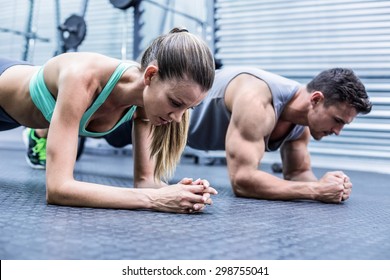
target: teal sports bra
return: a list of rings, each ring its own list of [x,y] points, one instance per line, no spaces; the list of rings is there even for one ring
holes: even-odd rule
[[[86,130],[86,125],[91,117],[105,101],[108,97],[124,72],[130,67],[137,66],[137,63],[131,64],[122,62],[117,67],[109,79],[106,85],[93,103],[82,116],[79,127],[79,135],[91,137],[101,137],[111,132],[125,122],[131,120],[137,107],[135,105],[129,108],[129,109],[125,114],[116,124],[113,128],[105,132],[91,132]],[[34,103],[44,116],[46,120],[50,123],[54,110],[56,102],[53,96],[47,88],[44,81],[43,70],[42,66],[32,77],[29,85],[30,95]]]

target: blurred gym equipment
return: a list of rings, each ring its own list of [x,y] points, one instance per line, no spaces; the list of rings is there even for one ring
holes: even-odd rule
[[[28,13],[25,31],[21,31],[13,29],[2,27],[0,27],[0,32],[4,32],[11,33],[17,35],[23,36],[25,39],[25,45],[23,53],[21,57],[22,61],[29,61],[29,55],[30,49],[33,49],[35,45],[35,41],[50,42],[50,39],[38,36],[37,34],[38,32],[37,27],[33,28],[33,20],[34,8],[35,0],[29,0],[29,4]]]

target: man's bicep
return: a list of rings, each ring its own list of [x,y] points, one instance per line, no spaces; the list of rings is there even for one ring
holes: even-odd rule
[[[306,128],[304,132],[301,137],[293,141],[289,141],[283,144],[281,148],[281,153],[283,168],[283,172],[286,179],[290,179],[292,177],[296,174],[311,170],[311,166],[310,155],[308,148],[308,144],[310,139],[310,134],[308,129]]]
[[[260,161],[264,154],[264,139],[261,134],[262,133],[255,132],[255,128],[248,127],[247,125],[237,126],[237,123],[232,122],[229,126],[226,138],[226,150],[227,160],[229,171],[231,176],[235,174],[239,170],[257,170]]]
[[[255,175],[252,173],[257,171],[260,161],[263,157],[265,150],[264,138],[272,131],[274,124],[274,112],[272,107],[267,99],[256,91],[249,91],[236,97],[232,106],[232,113],[226,137],[226,148],[228,168],[231,180],[240,179],[245,177]]]

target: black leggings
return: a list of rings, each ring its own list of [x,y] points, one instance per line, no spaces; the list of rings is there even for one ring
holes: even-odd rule
[[[7,130],[9,130],[20,126],[20,124],[15,120],[0,106],[0,131]],[[22,61],[6,59],[7,58],[0,58],[0,76],[6,70],[10,67],[16,65],[30,65],[29,63]]]
[[[103,137],[110,145],[116,147],[116,148],[120,148],[132,143],[132,121],[128,121],[119,126],[119,127],[112,132],[108,134]]]

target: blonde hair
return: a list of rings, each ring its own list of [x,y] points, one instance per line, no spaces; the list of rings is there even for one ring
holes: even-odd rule
[[[162,179],[166,181],[172,176],[176,166],[186,145],[189,122],[189,113],[187,110],[183,115],[180,123],[172,122],[166,125],[158,126],[152,126],[152,134],[151,155],[155,157],[155,166],[154,175],[155,179]]]
[[[174,80],[187,79],[191,80],[200,86],[201,90],[208,91],[211,87],[213,83],[215,72],[214,60],[210,50],[205,42],[196,36],[189,33],[186,29],[174,28],[168,34],[157,37],[145,51],[141,60],[141,68],[144,69],[152,62],[157,62],[159,79],[164,80]],[[187,110],[183,115],[180,123],[172,122],[166,125],[152,127],[151,157],[155,158],[155,165],[154,176],[156,180],[161,179],[168,180],[172,175],[186,145],[189,122],[189,113]]]

